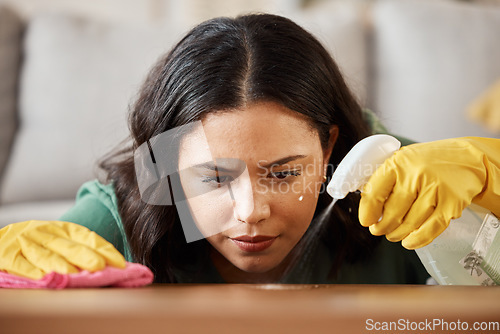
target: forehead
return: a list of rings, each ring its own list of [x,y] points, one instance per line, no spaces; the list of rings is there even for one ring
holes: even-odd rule
[[[317,131],[311,127],[310,123],[305,116],[284,107],[279,104],[270,102],[263,102],[239,109],[208,114],[202,121],[206,141],[204,144],[199,134],[188,134],[181,146],[180,157],[182,161],[193,163],[206,155],[203,151],[209,148],[212,158],[237,158],[249,163],[265,159],[279,158],[287,154],[304,154],[309,155],[321,152],[321,147]]]

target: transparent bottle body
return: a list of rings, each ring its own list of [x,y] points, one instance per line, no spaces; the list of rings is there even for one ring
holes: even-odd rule
[[[493,239],[490,245],[481,265],[473,266],[464,264],[464,260],[472,252],[482,226],[486,216],[492,214],[489,210],[472,204],[463,211],[462,216],[451,221],[447,229],[428,245],[422,248],[416,249],[416,253],[431,276],[441,285],[482,285],[481,280],[474,276],[474,272],[485,273],[484,267],[488,269],[488,274],[496,284],[500,283],[498,278],[500,265],[499,261],[500,251],[500,233]]]

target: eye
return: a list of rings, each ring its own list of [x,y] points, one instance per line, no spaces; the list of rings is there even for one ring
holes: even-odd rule
[[[271,172],[268,177],[274,178],[279,180],[283,180],[293,176],[294,177],[301,175],[301,172],[297,170],[286,170],[288,171]]]
[[[219,186],[227,184],[233,181],[234,179],[232,176],[228,175],[220,175],[216,176],[203,176],[201,180],[202,182],[211,184]]]

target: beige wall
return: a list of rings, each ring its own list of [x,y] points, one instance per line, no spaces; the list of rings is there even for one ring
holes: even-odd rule
[[[271,12],[284,15],[288,14],[319,2],[326,2],[335,0],[0,0],[0,2],[9,4],[28,17],[40,11],[52,10],[77,13],[82,15],[128,22],[149,22],[160,23],[168,21],[184,25],[192,25],[211,17],[224,15],[231,16],[246,12]],[[494,4],[500,4],[500,0],[456,0]],[[374,0],[351,0],[349,1],[369,2]]]
[[[0,3],[6,3],[17,9],[23,14],[28,17],[42,11],[61,11],[105,18],[112,18],[117,20],[132,21],[147,21],[155,18],[155,12],[152,6],[158,1],[152,0],[87,0],[83,1],[75,0],[0,0]]]
[[[61,11],[110,20],[130,22],[176,23],[183,30],[208,18],[218,16],[234,16],[241,13],[250,12],[271,12],[287,16],[305,7],[313,5],[319,2],[326,2],[335,0],[0,0],[0,3],[7,3],[28,17],[41,11]],[[491,3],[500,4],[500,0],[467,0],[472,2]],[[351,0],[349,1],[369,2],[374,0]]]
[[[0,3],[6,3],[17,9],[28,18],[40,11],[62,11],[100,18],[131,22],[153,22],[158,23],[169,21],[185,25],[192,25],[211,17],[225,15],[233,16],[243,12],[265,11],[284,14],[294,10],[299,7],[303,0],[84,0],[0,0]]]

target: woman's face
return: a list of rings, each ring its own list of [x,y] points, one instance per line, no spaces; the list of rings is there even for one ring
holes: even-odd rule
[[[304,116],[288,109],[277,103],[262,102],[240,109],[208,114],[202,121],[205,137],[187,135],[182,141],[179,159],[179,169],[189,171],[181,174],[181,183],[187,193],[196,188],[205,188],[205,194],[189,197],[187,201],[192,215],[199,229],[224,261],[242,271],[249,273],[265,273],[277,267],[286,257],[305,233],[312,219],[316,206],[326,168],[336,135],[336,128],[331,131],[330,149],[323,150],[317,131],[311,127]],[[207,157],[207,143],[213,161],[200,164],[200,157]],[[185,169],[192,166],[198,167]]]

